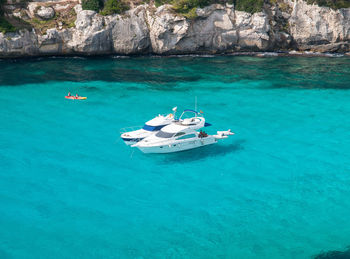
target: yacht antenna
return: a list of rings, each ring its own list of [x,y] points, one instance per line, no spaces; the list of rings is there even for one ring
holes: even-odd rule
[[[175,120],[176,110],[177,112],[177,110],[177,106],[172,109],[173,113],[173,116]]]

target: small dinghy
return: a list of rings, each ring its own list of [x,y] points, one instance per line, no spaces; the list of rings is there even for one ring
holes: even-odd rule
[[[66,99],[80,100],[84,100],[88,98],[87,97],[83,97],[79,96],[78,97],[74,96],[65,96]]]

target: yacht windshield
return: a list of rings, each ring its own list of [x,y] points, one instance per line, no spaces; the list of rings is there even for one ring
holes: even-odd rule
[[[144,130],[149,131],[158,131],[166,125],[154,126],[152,126],[145,124],[143,127]]]
[[[162,138],[169,138],[173,137],[175,133],[168,133],[160,130],[155,136]]]

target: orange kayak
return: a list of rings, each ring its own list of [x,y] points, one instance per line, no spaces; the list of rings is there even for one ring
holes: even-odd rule
[[[82,97],[78,96],[80,97],[72,96],[65,96],[66,99],[71,99],[84,100],[88,98],[86,97]]]

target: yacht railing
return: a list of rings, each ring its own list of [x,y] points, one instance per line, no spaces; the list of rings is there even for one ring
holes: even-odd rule
[[[129,126],[131,127],[126,127],[122,128],[118,131],[120,131],[120,135],[121,134],[132,131],[138,130],[143,128],[143,126]]]
[[[174,132],[174,136],[173,136],[169,138],[164,138],[160,140],[156,141],[152,141],[152,145],[154,145],[161,144],[165,142],[165,139],[169,141],[173,140],[177,140],[178,137],[181,137],[179,136],[175,137],[175,134]],[[195,140],[190,140],[192,141],[185,141],[191,144],[193,144],[197,141],[196,140],[201,139],[198,135],[198,132],[193,133],[196,135]],[[166,146],[170,146],[174,144],[172,143],[169,143],[165,144],[162,145]],[[184,142],[178,142],[180,143],[176,143],[176,145],[183,143]],[[205,138],[209,136],[209,135],[205,137],[202,138]]]

